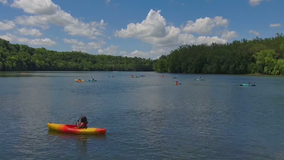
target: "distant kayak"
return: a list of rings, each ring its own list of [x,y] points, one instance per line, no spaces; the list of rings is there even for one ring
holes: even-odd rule
[[[98,81],[96,80],[92,80],[92,79],[88,81],[93,82]]]
[[[106,134],[106,129],[104,128],[93,128],[81,129],[77,128],[77,126],[75,125],[63,124],[47,123],[49,130],[61,132],[65,133],[80,134],[90,134],[88,135],[93,134],[93,135],[96,134]]]
[[[76,82],[84,82],[84,80],[81,80],[75,79]]]
[[[176,85],[181,85],[183,83],[173,83]]]
[[[254,84],[240,84],[240,86],[257,86]]]
[[[202,79],[197,78],[197,79],[194,80],[197,81],[204,81],[204,79],[200,78]]]

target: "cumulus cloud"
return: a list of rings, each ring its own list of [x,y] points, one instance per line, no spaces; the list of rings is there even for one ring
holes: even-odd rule
[[[83,45],[84,43],[79,41],[76,39],[69,39],[65,38],[62,40],[66,43],[70,44],[74,44]]]
[[[128,55],[131,57],[149,57],[149,55],[150,57],[149,52],[145,52],[136,50],[132,52]]]
[[[100,54],[113,55],[118,56],[117,51],[119,47],[117,46],[112,45],[106,48],[102,49],[100,49],[98,50],[98,54]]]
[[[171,50],[176,48],[181,45],[186,44],[203,44],[222,43],[226,43],[228,40],[237,36],[237,33],[234,31],[230,31],[227,29],[228,25],[228,20],[221,17],[217,17],[211,18],[206,17],[202,19],[199,19],[194,22],[189,20],[185,27],[179,28],[174,26],[167,23],[165,18],[160,14],[161,10],[155,11],[151,9],[145,19],[140,23],[131,23],[126,26],[126,29],[117,30],[115,33],[115,37],[126,38],[135,38],[144,42],[152,45],[152,51],[148,52],[136,51],[129,53],[124,53],[129,55],[129,56],[133,55],[145,57],[157,57],[163,54],[168,54]],[[210,34],[214,28],[218,28],[219,27],[223,27],[225,31],[222,31],[222,38],[215,35],[211,36],[199,36],[197,37],[190,33]],[[201,23],[206,22],[204,25]]]
[[[8,41],[16,43],[20,43],[36,46],[52,46],[56,44],[56,42],[51,40],[52,39],[47,38],[41,39],[29,39],[10,34],[5,34],[7,35],[0,35],[0,38],[4,39]]]
[[[230,31],[224,30],[226,31],[223,31],[221,38],[228,40],[238,37],[238,35],[236,31]]]
[[[254,6],[258,5],[263,1],[272,1],[270,0],[249,0],[250,5]]]
[[[74,51],[78,51],[87,52],[92,50],[96,50],[102,48],[103,45],[105,45],[105,42],[104,41],[94,42],[90,42],[86,43],[79,41],[76,39],[70,39],[64,38],[63,41],[68,44],[72,44],[72,50]]]
[[[73,36],[82,36],[87,37],[91,39],[95,39],[99,36],[103,35],[105,28],[106,24],[103,19],[99,22],[91,21],[93,22],[86,23],[74,17],[70,14],[64,11],[50,0],[16,0],[10,6],[23,9],[26,13],[35,14],[32,16],[22,16],[16,17],[15,22],[22,25],[29,26],[34,26],[41,27],[47,29],[51,23],[52,24],[58,26],[62,26],[64,29],[64,31]]]
[[[120,55],[128,57],[136,57],[147,58],[147,59],[149,58],[156,59],[160,57],[162,55],[166,53],[169,53],[172,49],[169,47],[163,48],[159,48],[155,47],[150,51],[149,52],[143,51],[135,50],[131,52],[122,51],[121,50]]]
[[[55,14],[59,9],[60,11],[60,7],[56,5],[50,0],[15,0],[14,1],[11,5],[11,7],[19,8],[24,10],[27,13],[39,15],[50,15]]]
[[[27,36],[39,37],[43,35],[42,34],[38,29],[31,29],[25,28],[21,28],[17,30],[19,34]]]
[[[182,33],[181,29],[174,26],[167,25],[165,18],[160,15],[160,9],[159,11],[155,11],[151,9],[147,16],[145,20],[144,20],[140,23],[135,23],[137,24],[132,23],[128,24],[126,29],[122,29],[119,31],[115,31],[115,36],[123,38],[135,38],[141,40],[146,43],[149,43],[155,46],[165,47],[166,46],[175,46],[186,43],[198,43],[198,38],[195,37],[191,34],[186,33]],[[206,42],[210,43],[218,41],[219,42],[226,42],[226,40],[216,37],[205,37],[207,38]]]
[[[9,21],[1,22],[0,20],[0,30],[10,30],[14,28],[15,28],[16,25],[15,24],[13,21]]]
[[[0,0],[0,3],[4,4],[8,4],[8,1],[6,0]]]
[[[160,15],[161,10],[157,11],[157,12],[151,9],[147,16],[145,20],[144,20],[140,23],[135,23],[137,24],[131,23],[127,25],[127,29],[121,29],[120,31],[116,31],[116,36],[120,37],[125,38],[135,37],[140,38],[152,36],[153,37],[163,37],[167,34],[166,27],[166,22],[164,18]],[[174,28],[167,28],[170,29],[176,29]]]
[[[276,24],[270,24],[271,29],[272,28],[277,27],[281,27],[282,25],[278,23]]]
[[[120,56],[129,57],[135,57],[148,58],[153,55],[150,55],[150,52],[147,52],[136,50],[131,52],[122,51],[118,52],[120,53]]]
[[[197,19],[195,22],[191,21],[188,21],[186,25],[183,29],[184,32],[193,33],[195,33],[205,35],[209,35],[211,34],[213,29],[215,28],[222,27],[227,27],[229,22],[228,20],[223,18],[223,17],[218,16],[213,18],[212,19],[208,17],[202,18]]]
[[[250,30],[249,33],[255,35],[256,36],[260,36],[260,33],[256,31],[252,30]]]

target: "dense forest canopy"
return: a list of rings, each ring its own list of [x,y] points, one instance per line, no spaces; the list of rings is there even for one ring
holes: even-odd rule
[[[282,33],[281,34],[277,33],[275,37],[262,39],[257,37],[257,38],[250,40],[243,39],[239,41],[237,40],[230,43],[223,44],[199,45],[184,45],[172,51],[169,55],[165,56],[161,56],[154,65],[154,70],[158,72],[183,73],[193,73],[216,74],[252,74],[256,73],[274,75],[284,75],[284,37]]]
[[[201,45],[183,45],[176,49],[171,51],[170,55],[164,55],[159,58],[160,59],[154,60],[135,57],[134,58],[118,56],[104,55],[95,55],[79,52],[60,52],[44,49],[46,48],[33,48],[26,45],[12,44],[5,40],[0,39],[0,71],[85,71],[150,71],[176,73],[193,73],[216,74],[243,74],[256,73],[274,75],[284,75],[284,35],[277,33],[275,37],[269,38],[257,38],[250,40],[245,39],[241,40],[236,40],[231,43],[221,44],[214,43],[210,45],[203,44]]]
[[[79,52],[71,51],[73,52],[60,52],[44,49],[46,48],[33,48],[26,45],[12,44],[5,40],[0,39],[0,71],[64,71],[153,71],[153,65],[154,61],[150,59],[145,59],[136,57],[132,58],[119,56],[103,55],[95,55]]]

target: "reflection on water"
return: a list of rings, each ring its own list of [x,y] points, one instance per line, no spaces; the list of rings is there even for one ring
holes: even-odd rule
[[[89,140],[107,140],[106,135],[87,135],[79,134],[81,135],[77,134],[65,133],[54,131],[50,131],[49,129],[48,134],[50,136],[55,136],[61,139],[67,140],[68,139],[73,139],[81,141],[84,143],[85,143]]]
[[[52,137],[50,138],[56,138],[53,140],[57,142],[60,141],[64,141],[73,145],[74,145],[75,148],[77,152],[76,155],[80,159],[89,159],[88,154],[88,150],[92,149],[93,148],[89,148],[90,144],[99,142],[100,141],[106,141],[106,135],[81,135],[64,133],[60,132],[52,131],[48,131],[48,136]]]

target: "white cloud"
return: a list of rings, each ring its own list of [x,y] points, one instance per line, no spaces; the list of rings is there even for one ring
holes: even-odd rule
[[[123,38],[135,38],[143,41],[143,42],[152,44],[154,46],[167,47],[171,46],[175,46],[187,43],[188,44],[192,44],[199,43],[197,38],[195,37],[191,34],[186,33],[182,33],[181,29],[178,28],[174,26],[167,26],[166,21],[160,14],[160,11],[155,12],[157,11],[150,10],[145,20],[144,20],[140,23],[131,23],[127,25],[127,29],[122,29],[119,31],[115,31],[115,36]],[[207,42],[210,43],[217,41],[218,42],[222,42],[227,41],[217,37],[205,37],[208,39],[205,43]]]
[[[198,37],[197,37],[195,41],[196,41],[195,44],[209,44],[209,45],[213,43],[221,43],[223,44],[227,42],[227,40],[225,39],[220,38],[216,36],[211,37],[207,36],[200,36]]]
[[[269,0],[249,0],[250,5],[254,6],[258,5],[263,1],[271,1]]]
[[[278,23],[279,24],[270,24],[270,28],[271,26],[272,28],[275,27],[281,27],[282,25]]]
[[[149,58],[156,59],[160,57],[162,55],[166,53],[168,53],[172,50],[169,48],[153,48],[152,50],[148,52],[136,50],[129,53],[125,52],[126,51],[122,51],[121,50],[120,55],[128,57],[134,57]]]
[[[12,29],[16,26],[14,22],[12,21],[6,21],[5,23],[0,21],[0,30],[8,30]]]
[[[238,33],[237,35],[236,31],[226,31],[228,30],[224,31],[221,37],[222,38],[227,40],[232,39],[238,37]]]
[[[260,36],[260,33],[256,31],[252,30],[250,30],[249,33],[257,36]]]
[[[64,42],[69,44],[73,44],[72,46],[72,50],[74,51],[78,51],[87,52],[92,50],[96,50],[102,48],[103,45],[105,45],[105,42],[104,41],[94,42],[85,43],[77,40],[78,39],[68,39],[64,38],[63,40]]]
[[[29,39],[21,37],[16,36],[11,34],[7,34],[5,35],[0,35],[0,38],[16,43],[21,43],[30,45],[39,46],[52,46],[56,44],[56,42],[49,39],[50,38],[38,39]]]
[[[151,52],[147,52],[136,50],[134,51],[129,53],[125,51],[120,51],[119,54],[120,52],[120,56],[129,57],[134,57],[149,58],[151,56],[150,53]]]
[[[124,53],[130,56],[133,55],[147,56],[144,58],[154,57],[158,57],[163,54],[169,54],[171,50],[175,49],[179,46],[185,44],[203,44],[222,43],[226,43],[228,39],[234,38],[238,34],[234,31],[228,31],[227,28],[228,24],[228,20],[224,19],[221,17],[216,17],[212,19],[204,18],[211,23],[207,23],[209,27],[204,26],[204,30],[201,31],[204,33],[208,33],[208,31],[212,31],[212,28],[222,26],[226,28],[222,32],[223,34],[221,38],[216,36],[202,36],[196,37],[190,33],[186,33],[181,29],[172,25],[167,24],[165,18],[160,14],[161,10],[155,11],[151,9],[147,16],[145,20],[140,23],[131,23],[127,25],[126,29],[122,29],[115,32],[115,36],[123,38],[135,38],[144,42],[152,45],[152,51],[148,52],[134,51],[130,53]],[[194,29],[190,30],[188,27],[187,31],[193,31]],[[200,21],[195,21],[198,23]]]
[[[112,45],[104,49],[100,49],[98,50],[98,54],[113,55],[117,56],[117,54],[118,46],[116,46]]]
[[[60,7],[56,5],[50,0],[14,0],[14,1],[11,5],[11,7],[19,8],[24,10],[27,13],[39,15],[51,15],[56,13],[60,8]]]
[[[110,0],[105,0],[105,3],[110,3],[112,1]]]
[[[159,48],[155,47],[150,51],[149,56],[145,56],[144,58],[148,58],[151,57],[155,59],[159,58],[161,55],[169,54],[171,50],[175,49],[177,48]]]
[[[195,33],[205,35],[209,35],[211,34],[213,29],[219,27],[227,27],[229,22],[228,20],[223,18],[224,17],[217,16],[212,19],[208,17],[202,18],[197,19],[195,22],[191,21],[188,21],[186,25],[183,29],[184,32],[193,33]]]
[[[71,35],[76,36],[82,36],[89,37],[91,39],[96,39],[96,37],[102,35],[103,33],[104,27],[105,29],[105,24],[103,20],[102,19],[99,23],[97,22],[84,23],[80,22],[75,23],[66,25],[63,29]]]
[[[131,57],[149,57],[149,55],[150,57],[149,52],[145,52],[136,50],[132,52],[128,55]]]
[[[26,13],[36,14],[33,16],[24,16],[16,17],[15,22],[21,25],[43,27],[41,28],[47,29],[49,26],[51,24],[63,27],[65,32],[66,32],[70,35],[75,36],[82,36],[87,37],[91,39],[95,39],[98,35],[99,36],[103,35],[105,28],[106,24],[103,19],[99,22],[93,22],[85,23],[79,19],[75,18],[70,14],[64,11],[58,6],[54,4],[51,0],[44,0],[44,4],[41,0],[32,0],[33,3],[31,3],[31,0],[16,0],[11,6],[23,9]],[[32,4],[30,6],[28,2]]]
[[[63,40],[65,43],[72,44],[84,45],[84,43],[79,41],[76,39],[70,39],[64,38]]]
[[[8,1],[6,0],[0,0],[0,3],[4,4],[8,4]]]
[[[17,30],[19,31],[18,32],[22,35],[29,36],[38,37],[42,36],[42,33],[37,29],[31,29],[25,28],[21,28]]]
[[[160,10],[156,12],[151,9],[147,16],[145,20],[144,20],[140,23],[135,23],[137,24],[131,23],[127,25],[127,29],[121,29],[121,30],[116,32],[116,35],[120,37],[125,38],[133,37],[137,36],[137,38],[150,37],[148,36],[159,37],[163,37],[167,34],[166,29],[166,22],[164,18],[160,15]]]
[[[26,26],[33,26],[40,27],[44,29],[45,29],[49,28],[48,21],[51,21],[46,17],[48,16],[19,16],[21,17],[16,17],[15,19],[15,23]],[[48,17],[50,17],[49,15]]]

